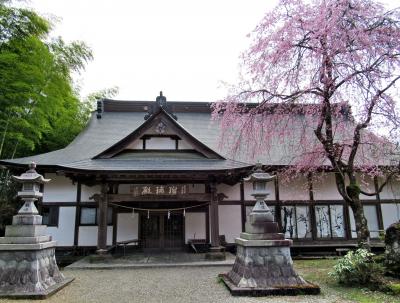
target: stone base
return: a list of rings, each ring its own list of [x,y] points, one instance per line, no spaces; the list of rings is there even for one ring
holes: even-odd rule
[[[0,293],[5,295],[28,294],[43,294],[51,287],[64,282],[65,278],[59,270],[54,255],[55,250],[54,245],[52,247],[36,250],[20,250],[16,249],[12,251],[6,250],[0,250]]]
[[[105,256],[109,255],[109,253],[107,249],[97,249],[96,252],[97,255],[101,256]]]
[[[220,274],[219,276],[227,287],[233,296],[249,296],[253,297],[268,296],[284,296],[307,295],[316,295],[320,294],[320,290],[319,286],[309,283],[297,287],[285,286],[270,288],[260,288],[256,287],[252,288],[240,287],[236,286],[230,279],[227,274]]]
[[[246,233],[257,234],[266,234],[279,233],[279,228],[277,223],[275,222],[268,222],[252,223],[248,220],[245,224],[245,229]]]
[[[213,260],[218,261],[225,260],[226,258],[225,252],[225,248],[220,246],[221,247],[211,247],[209,252],[206,253],[205,258],[207,260]]]
[[[51,242],[52,240],[51,236],[47,235],[47,236],[27,237],[0,237],[0,244],[36,244],[46,242]]]
[[[284,240],[284,234],[282,233],[271,233],[255,234],[244,232],[240,233],[240,239],[251,240]]]
[[[47,232],[47,226],[45,225],[7,225],[6,228],[5,233],[5,237],[34,237],[45,236]]]
[[[13,215],[12,225],[42,225],[42,216],[38,215],[26,214],[19,214],[14,216]]]
[[[73,278],[65,278],[62,282],[54,284],[45,290],[38,292],[30,292],[22,293],[18,292],[0,293],[0,298],[21,299],[25,299],[38,300],[45,299],[51,296],[69,284],[75,279]]]
[[[231,291],[237,294],[250,295],[253,293],[257,295],[283,295],[286,293],[294,295],[306,291],[311,294],[318,294],[320,290],[318,286],[309,283],[296,273],[294,269],[290,253],[290,247],[291,241],[287,240],[247,240],[236,238],[237,248],[236,259],[232,269],[229,273],[222,276],[225,283]]]
[[[91,263],[102,262],[107,262],[107,261],[112,259],[113,258],[112,255],[105,250],[106,251],[101,251],[100,254],[98,249],[96,252],[96,254],[89,255],[89,259]]]

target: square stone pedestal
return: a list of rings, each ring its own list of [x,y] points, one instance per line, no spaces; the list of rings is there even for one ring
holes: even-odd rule
[[[320,287],[306,281],[300,276],[296,272],[293,267],[290,251],[291,240],[251,240],[236,238],[237,253],[235,262],[232,269],[229,273],[220,275],[225,284],[233,296],[255,296],[278,295],[320,294]]]
[[[55,250],[56,242],[51,240],[50,236],[46,234],[46,225],[12,225],[6,227],[6,237],[0,238],[0,297],[42,299],[51,295],[71,282],[74,279],[66,279],[60,271],[56,263],[55,254]]]

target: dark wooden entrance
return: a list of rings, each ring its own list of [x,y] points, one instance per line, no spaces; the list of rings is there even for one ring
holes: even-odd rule
[[[154,214],[154,213],[147,216],[147,214],[140,214],[140,238],[144,249],[151,250],[181,250],[184,245],[184,218],[182,214],[175,214],[171,213],[169,220],[167,213]]]

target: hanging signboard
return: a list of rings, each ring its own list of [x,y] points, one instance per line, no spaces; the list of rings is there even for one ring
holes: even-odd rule
[[[136,185],[131,185],[130,190],[131,194],[135,197],[148,196],[175,196],[184,195],[188,193],[186,184],[170,185],[155,185],[151,184],[147,185],[140,184],[142,185],[138,185],[134,184]]]

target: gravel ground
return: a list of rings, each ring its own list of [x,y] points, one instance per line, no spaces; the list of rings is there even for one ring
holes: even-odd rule
[[[322,294],[317,296],[275,297],[252,298],[248,297],[232,297],[229,292],[222,283],[218,283],[217,274],[229,271],[229,267],[205,267],[183,268],[164,268],[97,270],[65,270],[63,275],[76,278],[71,284],[48,299],[40,302],[111,302],[115,303],[132,302],[160,303],[169,302],[177,303],[182,302],[208,302],[218,303],[223,302],[244,302],[248,303],[257,302],[316,302],[320,303],[335,302],[349,302],[342,299],[335,293],[328,289],[322,288]],[[0,302],[33,302],[20,300],[16,301],[8,300],[0,300]]]

